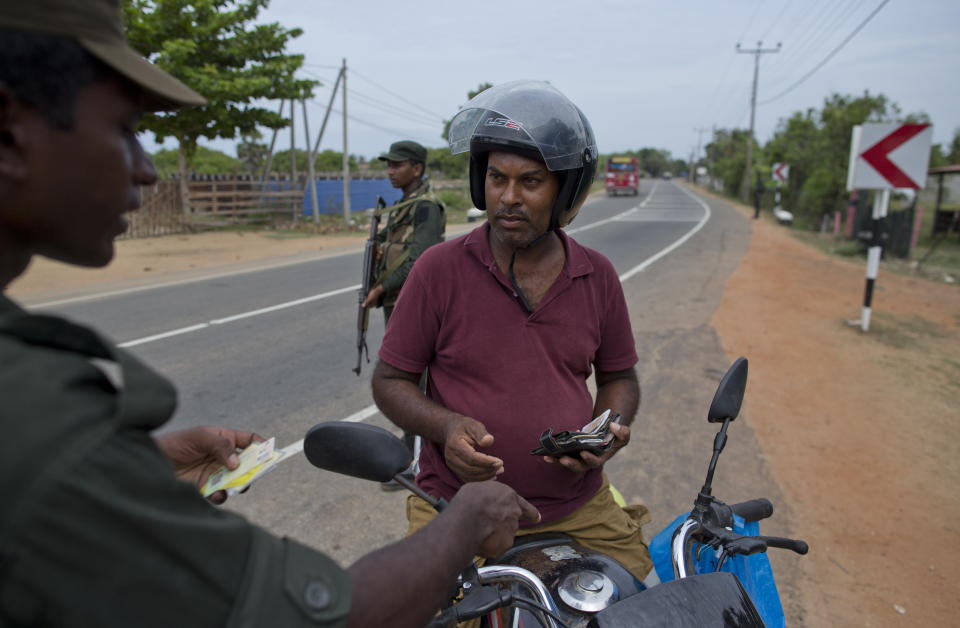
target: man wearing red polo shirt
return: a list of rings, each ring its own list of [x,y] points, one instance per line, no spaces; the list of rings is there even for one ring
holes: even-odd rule
[[[549,84],[538,82],[512,82],[489,89],[466,104],[450,124],[451,152],[469,152],[472,201],[488,213],[488,222],[465,236],[430,248],[418,259],[402,290],[379,354],[372,384],[376,404],[396,424],[425,438],[417,483],[431,494],[447,498],[465,483],[498,478],[539,508],[542,523],[520,533],[563,531],[582,544],[613,556],[642,580],[652,568],[639,526],[646,521],[644,508],[622,509],[614,501],[602,465],[629,441],[629,429],[641,397],[634,367],[637,357],[623,292],[612,264],[599,253],[581,246],[561,231],[582,207],[596,170],[597,148],[589,122],[575,105]],[[621,415],[623,423],[611,425],[615,440],[611,449],[601,456],[585,453],[557,457],[531,456],[542,430],[576,430],[607,408]],[[412,532],[434,516],[426,502],[411,496],[407,508]],[[418,377],[429,366],[427,397],[419,391]],[[597,399],[591,398],[586,379],[596,371]]]

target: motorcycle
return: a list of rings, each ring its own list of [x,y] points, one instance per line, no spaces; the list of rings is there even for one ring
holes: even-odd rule
[[[765,555],[767,548],[785,548],[802,555],[807,553],[808,545],[800,540],[759,535],[758,521],[773,515],[773,505],[764,498],[728,505],[712,495],[712,482],[719,456],[726,444],[728,427],[739,414],[747,381],[747,360],[741,357],[736,360],[720,381],[708,413],[708,422],[722,424],[714,439],[713,452],[704,485],[698,493],[692,510],[679,516],[650,542],[650,554],[661,583],[648,587],[610,557],[590,549],[561,534],[519,536],[511,550],[479,567],[470,564],[458,577],[458,596],[431,621],[430,627],[439,628],[480,617],[489,628],[528,626],[589,628],[738,626],[746,628],[783,625],[783,614],[772,573]],[[441,511],[447,501],[431,496],[401,474],[411,463],[409,450],[398,438],[382,428],[365,424],[332,422],[314,425],[304,439],[304,453],[315,467],[377,482],[393,479]]]

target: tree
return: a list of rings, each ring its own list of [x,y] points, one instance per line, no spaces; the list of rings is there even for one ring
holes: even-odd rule
[[[192,172],[199,174],[234,174],[244,169],[244,163],[220,151],[201,146],[198,146],[192,161]],[[156,170],[161,177],[169,177],[179,173],[179,152],[175,149],[164,149],[156,152],[152,157]]]
[[[946,156],[950,165],[956,165],[960,164],[960,128],[955,129],[953,139],[950,146],[950,151]]]
[[[318,172],[342,172],[342,152],[326,149],[314,157],[314,170]],[[287,149],[274,153],[272,172],[284,172],[289,168],[290,160],[290,151]],[[296,170],[300,173],[308,172],[307,151],[300,149],[295,149]],[[349,162],[351,170],[356,170],[358,165],[356,155],[350,155]]]
[[[659,177],[666,171],[671,170],[667,163],[671,160],[671,156],[668,150],[645,147],[636,151],[632,151],[628,153],[638,159],[641,169],[653,177]]]
[[[785,162],[791,165],[790,179],[784,199],[786,207],[794,213],[795,224],[819,224],[822,216],[844,208],[848,202],[846,183],[852,128],[865,122],[885,122],[900,119],[907,121],[922,121],[927,118],[923,113],[903,117],[899,108],[884,96],[865,93],[860,96],[833,94],[826,98],[821,110],[808,109],[805,113],[796,113],[786,121],[781,120],[773,139],[764,147],[763,158],[771,162]]]
[[[261,9],[268,4],[268,0],[124,0],[128,39],[132,46],[157,65],[173,75],[206,98],[206,105],[166,114],[150,114],[144,117],[141,127],[153,132],[158,142],[169,136],[178,141],[181,194],[185,211],[189,211],[186,177],[188,164],[196,152],[198,137],[234,139],[238,134],[251,134],[260,126],[276,129],[285,127],[290,122],[277,113],[251,104],[258,99],[282,99],[310,97],[316,81],[296,79],[293,74],[303,63],[303,56],[284,54],[287,42],[303,33],[299,28],[287,29],[276,23],[260,24],[254,23]]]
[[[469,153],[463,153],[455,155],[451,154],[449,148],[445,147],[439,148],[427,148],[427,156],[426,171],[436,176],[440,176],[451,179],[461,179],[468,177],[469,159]]]
[[[743,129],[720,129],[715,132],[713,139],[705,148],[708,160],[712,165],[711,177],[721,179],[725,193],[735,197],[739,195],[746,167],[746,146],[748,131]]]
[[[343,152],[327,149],[316,155],[314,163],[315,171],[331,172],[343,170],[342,162]],[[356,170],[358,166],[356,155],[350,155],[349,160],[349,166],[352,171]]]
[[[251,176],[256,177],[260,176],[267,157],[269,153],[269,146],[256,141],[262,137],[259,131],[255,130],[252,132],[243,134],[241,140],[237,145],[236,149],[238,159],[244,163]]]

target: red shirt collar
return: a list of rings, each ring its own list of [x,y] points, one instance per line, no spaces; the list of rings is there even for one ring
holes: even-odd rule
[[[566,252],[566,260],[562,272],[567,274],[572,278],[586,275],[593,272],[593,267],[584,247],[568,236],[563,230],[559,228],[556,232]],[[486,222],[485,224],[468,233],[464,239],[463,244],[475,259],[491,270],[497,267],[489,245],[489,237],[490,223]]]

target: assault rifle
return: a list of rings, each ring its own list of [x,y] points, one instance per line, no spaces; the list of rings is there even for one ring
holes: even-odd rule
[[[369,364],[369,352],[366,341],[366,337],[369,321],[369,308],[362,305],[368,293],[374,286],[376,280],[375,276],[377,263],[377,235],[381,214],[380,210],[386,207],[384,199],[378,195],[374,211],[371,220],[369,236],[364,249],[362,283],[359,293],[359,306],[357,322],[357,339],[358,359],[357,366],[352,370],[359,376],[361,372],[362,358],[365,352]]]

